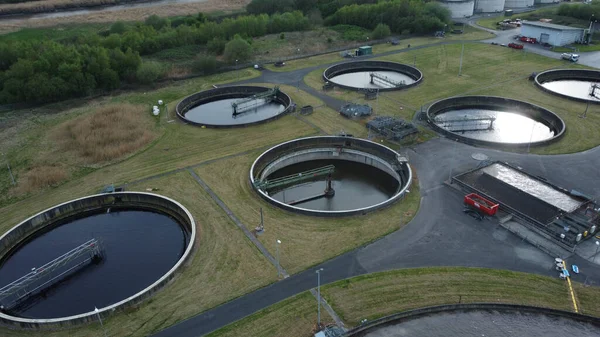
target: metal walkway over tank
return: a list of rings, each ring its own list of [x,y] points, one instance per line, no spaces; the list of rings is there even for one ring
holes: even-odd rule
[[[595,97],[599,97],[597,96],[596,95],[596,91],[600,89],[600,86],[597,84],[595,83],[590,86],[589,95],[590,96]]]
[[[370,83],[374,85],[376,80],[385,84],[390,85],[393,87],[399,87],[404,86],[407,84],[403,81],[397,81],[390,78],[386,76],[373,72],[369,74],[371,78]]]
[[[442,119],[436,119],[436,124],[452,132],[480,131],[492,130],[494,126],[495,117],[488,116],[476,117],[471,118],[471,117],[466,116],[462,118]]]
[[[319,177],[331,175],[335,170],[335,165],[328,165],[323,167],[322,167],[286,176],[266,181],[259,181],[255,182],[255,186],[259,189],[266,191],[276,188],[279,188],[312,180]]]
[[[232,103],[233,113],[234,117],[238,115],[261,106],[269,103],[274,100],[279,92],[279,87],[277,86],[272,89],[238,100]]]
[[[92,239],[77,247],[42,266],[37,268],[32,268],[31,272],[7,285],[0,289],[0,309],[5,310],[9,310],[25,300],[41,292],[81,268],[87,265],[91,262],[100,260],[103,256],[102,249],[97,239]]]

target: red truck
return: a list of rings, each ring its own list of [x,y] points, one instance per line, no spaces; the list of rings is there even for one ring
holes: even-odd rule
[[[525,47],[521,44],[514,43],[510,43],[509,42],[508,47],[516,49],[522,49]]]
[[[520,41],[523,42],[531,43],[533,44],[537,43],[537,39],[535,38],[531,38],[523,36],[521,38],[520,36]]]
[[[464,197],[464,203],[469,206],[474,208],[490,216],[494,216],[499,208],[499,204],[494,203],[474,193],[470,193]]]

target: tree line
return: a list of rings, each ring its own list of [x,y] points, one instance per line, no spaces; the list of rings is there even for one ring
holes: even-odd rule
[[[596,0],[589,4],[562,4],[557,10],[557,14],[562,16],[566,16],[583,20],[600,20],[600,1]]]
[[[251,15],[225,19],[220,22],[209,20],[202,14],[172,21],[156,16],[148,17],[145,22],[129,25],[119,22],[112,25],[109,30],[95,34],[87,34],[57,41],[47,40],[19,41],[0,42],[0,104],[23,102],[36,103],[53,102],[75,97],[85,96],[96,92],[116,89],[124,82],[138,82],[147,83],[157,79],[160,74],[156,64],[142,62],[141,55],[149,55],[161,50],[193,44],[204,45],[218,54],[228,51],[225,56],[228,60],[245,62],[251,55],[245,47],[248,43],[245,39],[262,36],[266,34],[305,30],[311,27],[308,20],[300,11],[269,15]]]

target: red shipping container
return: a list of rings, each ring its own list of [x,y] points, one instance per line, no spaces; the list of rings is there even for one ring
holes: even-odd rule
[[[488,200],[474,193],[466,195],[464,199],[464,203],[473,207],[481,211],[487,215],[491,216],[495,215],[498,209],[499,205]]]

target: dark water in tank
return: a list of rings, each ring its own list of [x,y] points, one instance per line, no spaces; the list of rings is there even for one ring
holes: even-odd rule
[[[414,83],[414,79],[407,75],[399,72],[391,71],[357,71],[355,72],[347,73],[335,76],[330,78],[331,82],[356,88],[370,88],[374,89],[381,88],[392,88],[395,86],[391,83],[375,79],[372,85],[371,80],[370,73],[374,73],[382,75],[396,82],[404,82],[406,85]]]
[[[552,138],[555,134],[549,127],[528,117],[521,115],[516,112],[499,111],[487,109],[478,109],[466,108],[446,111],[440,114],[435,117],[436,124],[447,130],[454,132],[462,136],[480,140],[496,142],[511,143],[526,143],[540,141]],[[489,121],[469,121],[470,118],[491,117],[495,118],[492,129],[488,131]],[[476,130],[474,131],[462,131],[464,130]]]
[[[267,178],[271,179],[294,174],[328,165],[335,165],[335,171],[332,178],[335,195],[330,198],[322,198],[294,205],[297,207],[315,210],[336,211],[349,210],[371,206],[384,201],[394,195],[399,186],[398,182],[390,175],[378,169],[368,165],[344,160],[316,160],[290,165],[273,173]],[[316,181],[312,181],[287,188],[270,195],[275,199],[282,202],[288,202],[323,193],[326,187],[326,177],[321,177]]]
[[[585,99],[593,101],[600,101],[600,90],[596,89],[593,96],[590,96],[592,84],[600,85],[600,82],[585,81],[579,80],[558,80],[556,81],[551,81],[543,83],[542,82],[542,86],[552,91],[569,96],[576,98]]]
[[[365,337],[459,337],[565,337],[571,336],[584,337],[600,337],[600,327],[568,319],[530,313],[483,311],[462,312],[436,314],[413,319],[405,322],[381,328],[365,335]]]
[[[188,238],[179,224],[172,218],[166,215],[150,211],[142,210],[120,209],[107,213],[106,210],[71,220],[34,238],[16,250],[13,254],[3,261],[0,267],[0,288],[29,273],[33,267],[37,268],[64,254],[91,239],[96,238],[104,249],[105,258],[98,264],[90,264],[77,271],[63,281],[53,286],[43,295],[35,296],[10,312],[11,314],[31,318],[55,318],[93,311],[95,307],[101,308],[124,299],[136,293],[153,283],[171,269],[183,254]]]
[[[240,114],[233,116],[233,112],[232,103],[238,101],[243,97],[237,98],[223,99],[202,104],[191,109],[185,113],[185,118],[194,122],[215,125],[238,125],[256,122],[271,118],[279,114],[285,110],[285,106],[280,103],[272,101],[266,104],[262,99],[260,104],[249,110],[247,110]]]

